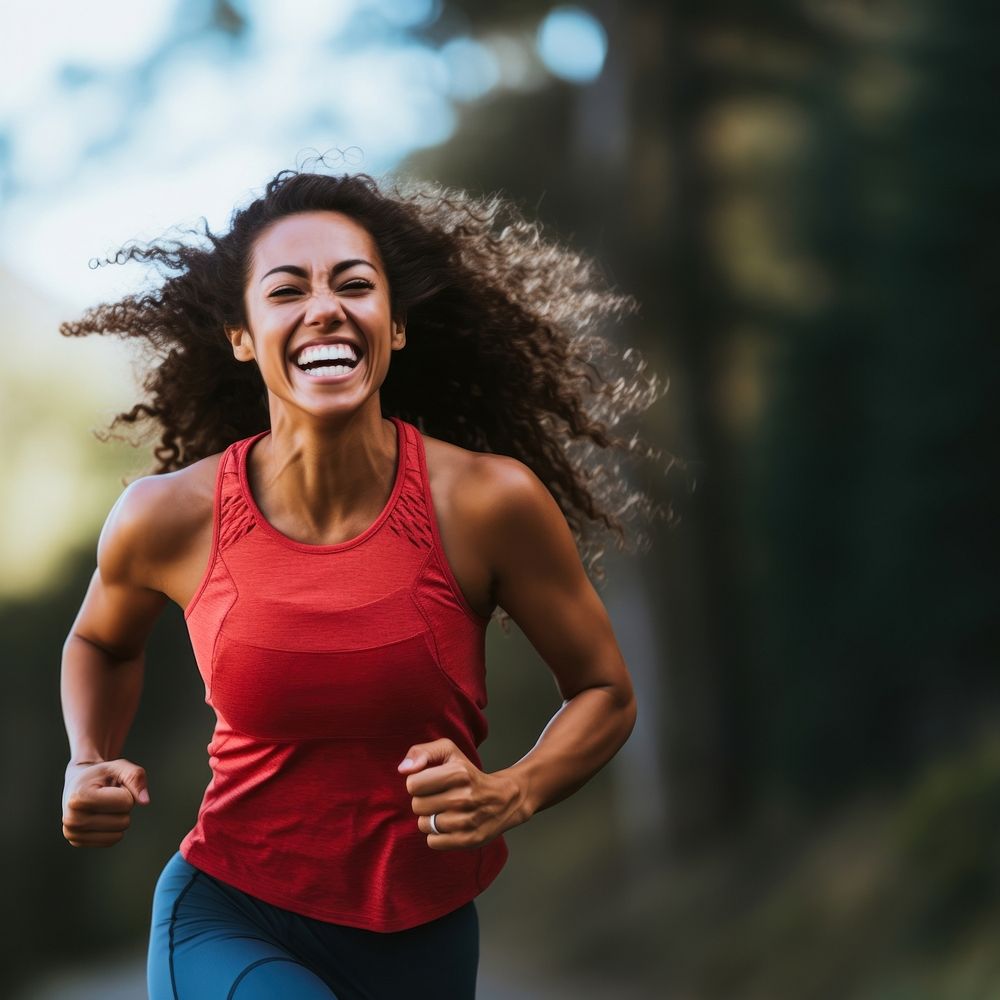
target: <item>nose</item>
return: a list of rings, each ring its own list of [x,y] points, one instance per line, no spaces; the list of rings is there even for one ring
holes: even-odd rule
[[[339,297],[329,289],[317,289],[310,297],[307,304],[304,321],[306,326],[318,326],[325,327],[332,323],[339,324],[347,318]]]

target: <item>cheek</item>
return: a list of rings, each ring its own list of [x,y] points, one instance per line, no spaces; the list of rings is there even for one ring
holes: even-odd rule
[[[295,308],[290,304],[283,309],[269,308],[265,307],[257,310],[248,318],[259,349],[262,353],[268,353],[273,350],[282,353],[288,339],[302,320],[303,310]]]

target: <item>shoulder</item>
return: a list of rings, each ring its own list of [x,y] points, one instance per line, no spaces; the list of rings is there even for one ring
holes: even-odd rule
[[[528,465],[511,456],[473,451],[424,435],[430,476],[440,478],[449,505],[463,522],[480,535],[485,545],[504,547],[511,535],[517,535],[526,528],[544,531],[557,529],[566,523],[560,508],[548,488]]]
[[[165,570],[173,560],[185,553],[201,531],[211,524],[216,476],[222,452],[202,459],[174,472],[141,476],[130,483],[119,496],[108,515],[98,539],[98,563],[102,576],[109,582],[134,582],[155,589],[161,589]]]

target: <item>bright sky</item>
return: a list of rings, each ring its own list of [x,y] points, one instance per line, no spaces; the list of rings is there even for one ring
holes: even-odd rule
[[[0,37],[0,172],[4,197],[0,213],[0,264],[63,301],[81,307],[134,288],[141,277],[139,266],[88,268],[90,259],[112,252],[131,238],[149,239],[204,215],[212,226],[223,227],[233,206],[275,174],[312,152],[352,148],[359,154],[348,166],[378,174],[390,169],[413,149],[442,143],[453,133],[461,106],[503,86],[524,90],[543,85],[554,76],[583,83],[599,74],[607,41],[598,22],[579,7],[554,7],[532,34],[514,30],[477,39],[457,35],[436,49],[411,32],[439,17],[443,0],[230,0],[247,27],[231,35],[209,25],[209,0],[103,0],[95,4],[69,4],[59,0],[10,5]]]
[[[91,271],[87,263],[135,237],[145,239],[205,215],[213,226],[224,226],[234,203],[309,152],[356,146],[365,154],[355,165],[379,174],[411,150],[447,140],[456,122],[445,58],[402,31],[436,14],[435,0],[285,0],[280,4],[249,0],[234,4],[248,20],[248,29],[238,41],[219,31],[191,30],[206,19],[208,5],[198,0],[108,0],[85,6],[43,0],[10,8],[0,38],[0,127],[7,152],[8,197],[0,214],[0,257],[7,268],[61,299],[82,306],[134,286],[140,274],[113,266]]]

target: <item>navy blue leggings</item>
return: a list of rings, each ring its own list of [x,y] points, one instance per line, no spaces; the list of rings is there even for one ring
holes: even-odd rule
[[[274,1000],[279,997],[300,1000],[431,1000],[474,1000],[479,956],[479,920],[473,899],[444,916],[406,930],[384,933],[321,921],[266,903],[222,882],[189,864],[178,851],[167,862],[155,886],[147,963],[148,1000]]]

